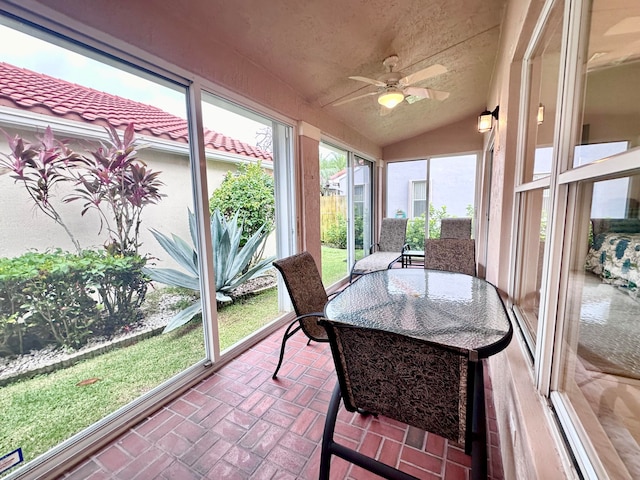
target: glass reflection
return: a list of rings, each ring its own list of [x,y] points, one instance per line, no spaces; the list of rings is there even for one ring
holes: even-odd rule
[[[563,355],[563,376],[560,390],[566,393],[583,425],[588,426],[589,436],[611,478],[638,478],[640,473],[637,454],[640,441],[640,351],[638,339],[640,335],[640,221],[636,206],[640,195],[638,174],[613,180],[586,183],[579,188],[588,201],[576,224],[580,232],[579,241],[575,242],[571,260],[572,270],[569,280],[567,305],[565,315],[566,328]],[[604,218],[595,216],[610,213]]]
[[[562,42],[562,13],[561,2],[557,2],[551,13],[533,56],[529,61],[530,75],[530,93],[527,123],[527,135],[528,139],[525,154],[526,160],[524,166],[522,182],[527,183],[550,174],[553,151],[553,137],[555,126],[555,118],[557,107],[558,78],[560,66],[560,54]]]
[[[539,189],[526,192],[521,195],[522,223],[520,229],[520,239],[517,255],[519,284],[517,292],[516,311],[525,323],[529,337],[534,343],[537,336],[540,302],[540,290],[542,282],[542,273],[546,235],[547,221],[549,209],[549,189]]]

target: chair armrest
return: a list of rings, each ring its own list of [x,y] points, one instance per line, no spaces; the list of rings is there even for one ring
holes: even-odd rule
[[[324,317],[324,312],[311,312],[313,313],[304,314],[296,317],[297,320],[304,318],[313,317]]]

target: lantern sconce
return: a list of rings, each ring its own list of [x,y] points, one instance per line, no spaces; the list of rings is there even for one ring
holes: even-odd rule
[[[543,104],[541,103],[540,103],[538,108],[537,115],[537,124],[540,125],[543,123],[544,119],[545,108]]]
[[[481,113],[478,119],[478,133],[485,133],[491,130],[493,126],[493,119],[498,120],[499,116],[499,106],[496,106],[492,112],[487,110]]]

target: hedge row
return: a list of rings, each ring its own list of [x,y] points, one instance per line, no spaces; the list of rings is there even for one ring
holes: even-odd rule
[[[109,335],[136,322],[139,316],[139,307],[144,299],[149,281],[142,272],[146,259],[137,255],[126,256],[109,254],[105,251],[88,250],[76,255],[56,250],[48,253],[31,252],[15,258],[0,258],[0,356],[23,353],[52,344],[62,347],[77,348],[85,344],[92,335]]]

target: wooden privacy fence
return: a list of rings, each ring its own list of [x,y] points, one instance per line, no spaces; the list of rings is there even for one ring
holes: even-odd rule
[[[346,211],[347,205],[346,200],[346,196],[321,196],[320,201],[321,229],[321,241],[326,242],[326,234],[332,226],[337,226],[341,223],[345,222],[346,218]]]

